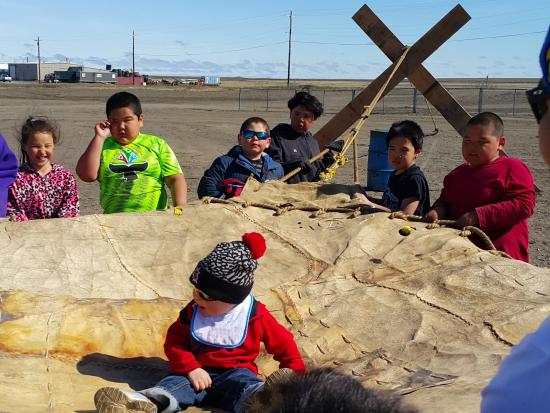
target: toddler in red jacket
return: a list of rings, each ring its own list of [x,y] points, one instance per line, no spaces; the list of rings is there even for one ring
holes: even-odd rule
[[[444,178],[443,187],[440,196],[426,215],[427,220],[432,221],[442,219],[456,220],[457,227],[477,226],[487,234],[497,249],[505,252],[515,259],[529,262],[528,249],[529,241],[527,219],[534,213],[535,203],[534,183],[530,170],[523,162],[516,158],[501,156],[500,152],[505,145],[504,128],[501,118],[492,112],[483,112],[471,118],[467,125],[462,143],[462,152],[465,162],[453,170]]]
[[[280,369],[274,377],[280,377],[293,372],[304,373],[305,367],[292,334],[279,324],[263,304],[255,300],[251,292],[258,260],[266,250],[264,237],[258,233],[243,234],[242,241],[224,242],[218,244],[210,254],[200,261],[190,277],[190,282],[194,286],[193,299],[180,313],[178,320],[172,324],[168,331],[164,346],[170,365],[171,374],[151,388],[138,392],[110,387],[106,387],[97,391],[94,399],[98,413],[115,412],[177,412],[193,405],[207,405],[235,412],[242,412],[244,404],[251,405],[253,398],[265,397],[264,381],[257,376],[258,370],[255,361],[259,354],[261,342],[280,364]]]

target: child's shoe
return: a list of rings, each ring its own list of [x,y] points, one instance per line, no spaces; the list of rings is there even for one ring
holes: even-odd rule
[[[128,389],[122,389],[111,387],[103,387],[96,392],[94,396],[95,405],[98,413],[157,413],[157,408],[154,403],[150,401],[147,397],[135,391]]]
[[[285,382],[297,374],[291,369],[287,368],[283,368],[277,370],[268,376],[263,386],[249,398],[244,402],[244,411],[247,413],[261,413],[267,411],[268,407],[272,406],[275,399],[278,395],[278,385]]]

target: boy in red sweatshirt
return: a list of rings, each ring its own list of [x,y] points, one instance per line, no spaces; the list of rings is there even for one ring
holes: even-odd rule
[[[218,244],[210,254],[200,261],[190,277],[190,282],[194,286],[193,299],[180,313],[178,320],[172,324],[168,331],[164,346],[170,365],[171,374],[151,388],[138,392],[110,387],[106,387],[97,391],[94,399],[99,413],[115,412],[178,412],[189,406],[204,404],[234,412],[242,412],[245,403],[250,404],[250,397],[264,386],[264,381],[257,377],[258,371],[255,361],[260,352],[260,341],[280,364],[281,371],[302,373],[306,369],[292,334],[276,321],[263,303],[257,302],[251,293],[258,258],[262,256],[266,249],[264,237],[258,233],[243,234],[242,241],[225,242]]]
[[[519,159],[500,156],[500,150],[505,146],[504,127],[501,119],[496,113],[484,112],[475,116],[468,122],[462,144],[462,152],[465,162],[453,170],[444,178],[443,187],[439,198],[426,215],[427,220],[449,219],[455,220],[458,227],[477,226],[487,234],[497,249],[505,252],[515,259],[529,262],[528,250],[529,238],[527,220],[534,212],[535,204],[535,195],[533,178],[527,166]]]

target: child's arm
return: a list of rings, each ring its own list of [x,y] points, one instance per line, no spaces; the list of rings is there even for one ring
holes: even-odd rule
[[[509,228],[526,219],[532,215],[534,211],[536,199],[534,189],[534,182],[531,174],[527,166],[522,162],[518,161],[511,166],[506,181],[505,193],[503,197],[503,201],[475,208],[475,210],[470,212],[475,213],[481,229],[485,231],[492,231]]]
[[[392,212],[391,210],[384,206],[375,203],[371,201],[368,197],[368,196],[361,192],[356,192],[352,194],[351,198],[354,199],[358,200],[362,203],[370,207],[370,208],[374,208],[380,211],[385,212]]]
[[[418,197],[411,197],[409,198],[404,198],[402,202],[400,207],[400,211],[404,212],[406,214],[413,215],[415,212],[417,208],[420,203],[420,201]]]
[[[289,368],[297,372],[301,373],[305,371],[305,366],[293,336],[289,331],[276,321],[269,311],[266,310],[262,319],[263,329],[263,335],[262,340],[268,353],[273,354],[275,360],[279,362],[279,368]]]
[[[191,352],[189,347],[190,339],[189,326],[187,323],[185,326],[179,317],[178,320],[173,323],[168,330],[164,345],[164,350],[169,362],[171,372],[181,375],[186,375],[192,371],[202,367]],[[186,312],[187,308],[182,311],[182,312]]]
[[[95,133],[94,137],[78,161],[76,167],[76,173],[84,182],[92,182],[97,180],[99,171],[101,151],[105,140],[110,134],[110,130],[109,128],[110,124],[108,120],[97,123],[95,126]]]
[[[22,205],[20,205],[20,199],[17,192],[17,188],[14,182],[10,187],[8,193],[7,212],[10,219],[17,222],[28,221],[28,218]]]
[[[165,184],[170,188],[172,199],[173,205],[174,207],[179,206],[186,204],[187,200],[187,186],[185,178],[182,172],[181,174],[176,174],[164,177]]]
[[[443,183],[443,187],[440,194],[439,198],[435,201],[430,210],[426,213],[424,217],[427,222],[433,222],[437,220],[441,220],[446,218],[447,212],[447,208],[445,200],[446,195],[447,191],[446,187],[447,177],[445,177]]]
[[[430,210],[425,214],[424,218],[429,222],[433,222],[437,220],[445,219],[446,211],[446,209],[443,203],[439,198],[434,204]]]
[[[221,158],[217,158],[212,164],[205,172],[199,183],[198,190],[197,188],[198,197],[202,198],[207,196],[217,198],[224,198],[224,193],[223,189],[219,183],[225,178],[225,172],[227,168],[223,163]]]
[[[58,217],[63,217],[67,218],[78,217],[80,213],[79,203],[78,192],[76,181],[70,172],[66,171],[65,193],[64,198],[58,212]]]
[[[189,324],[183,322],[181,316],[172,324],[168,331],[164,346],[165,353],[168,358],[171,372],[179,375],[183,375],[187,376],[196,391],[201,391],[211,386],[212,381],[208,373],[203,369],[189,349],[188,344],[190,341]],[[180,314],[186,314],[187,314],[189,307],[185,307]]]

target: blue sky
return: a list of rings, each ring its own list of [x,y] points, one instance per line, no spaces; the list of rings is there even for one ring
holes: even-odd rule
[[[98,0],[92,2],[72,1],[47,2],[30,0],[22,2],[7,0],[0,7],[0,62],[36,61],[37,50],[35,39],[40,36],[43,61],[66,61],[102,68],[107,63],[122,69],[131,69],[132,30],[136,33],[136,71],[149,74],[184,75],[207,75],[286,78],[287,74],[289,11],[293,11],[291,78],[369,79],[378,76],[389,64],[388,60],[350,18],[363,5],[363,1],[251,1],[146,1],[118,2]],[[435,77],[540,77],[537,57],[550,22],[550,0],[467,0],[460,3],[473,18],[424,63]],[[376,0],[366,2],[404,44],[411,45],[458,3],[444,0]]]

